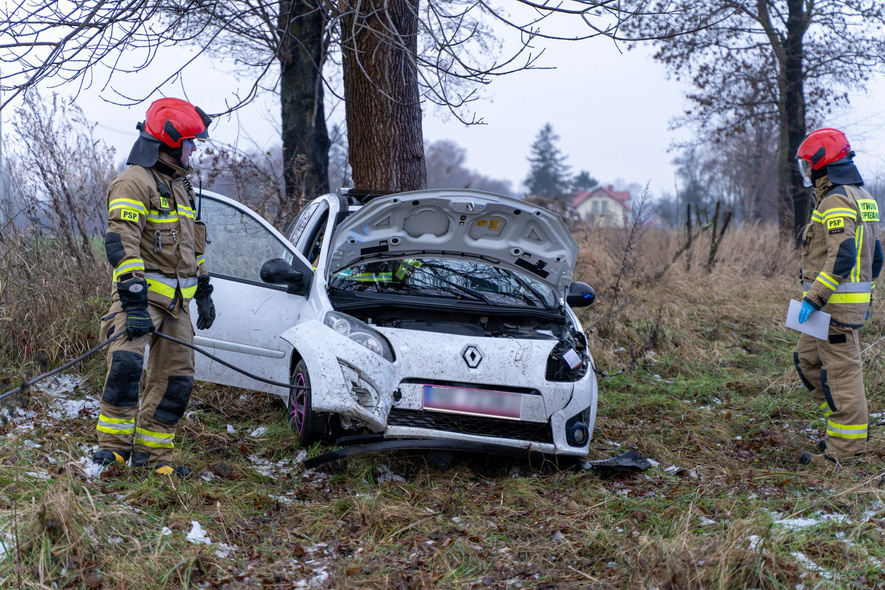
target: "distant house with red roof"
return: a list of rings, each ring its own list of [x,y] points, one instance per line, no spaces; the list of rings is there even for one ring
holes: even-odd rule
[[[631,196],[629,191],[615,191],[612,184],[607,186],[599,186],[588,192],[582,191],[577,191],[572,198],[572,207],[582,218],[592,225],[609,227],[630,225],[631,220],[632,208],[629,203]]]

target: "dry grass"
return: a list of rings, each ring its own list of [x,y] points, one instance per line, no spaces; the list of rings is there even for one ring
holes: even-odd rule
[[[590,456],[607,457],[633,447],[659,465],[641,474],[614,476],[569,472],[498,458],[463,456],[442,473],[421,453],[362,456],[309,474],[296,465],[297,441],[286,429],[281,404],[267,396],[200,384],[180,430],[181,456],[203,478],[177,483],[113,469],[97,480],[86,479],[75,463],[94,443],[94,418],[87,413],[53,426],[40,422],[52,399],[34,392],[25,404],[37,417],[34,431],[9,423],[0,430],[0,533],[14,534],[18,551],[8,553],[0,578],[2,588],[290,588],[294,587],[339,588],[876,588],[885,587],[885,452],[879,438],[881,417],[875,418],[868,462],[835,474],[799,468],[795,457],[811,448],[822,423],[793,373],[790,355],[796,335],[782,326],[788,298],[798,298],[795,254],[769,229],[744,227],[725,236],[713,272],[706,272],[707,245],[701,240],[657,278],[682,243],[675,233],[648,232],[624,266],[622,235],[600,232],[583,237],[577,276],[597,288],[597,304],[581,312],[598,368],[614,376],[602,379],[598,421]],[[885,368],[882,353],[885,305],[878,301],[862,337],[871,412],[882,412]],[[194,519],[210,534],[213,545],[192,544],[185,539]],[[96,395],[103,368],[97,365],[80,395]],[[259,461],[278,463],[271,477],[259,472]],[[269,429],[257,439],[248,434],[260,425]],[[90,342],[82,332],[71,342]],[[63,334],[54,323],[46,333]],[[219,542],[234,548],[226,555]]]
[[[36,375],[84,352],[97,343],[99,319],[109,307],[111,275],[99,245],[92,251],[77,250],[65,253],[62,246],[52,237],[36,237],[21,232],[0,237],[0,364],[0,375],[12,368]],[[5,385],[14,377],[7,373]]]

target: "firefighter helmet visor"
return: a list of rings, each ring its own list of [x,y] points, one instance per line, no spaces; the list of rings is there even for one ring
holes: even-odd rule
[[[812,166],[811,162],[807,160],[799,159],[798,164],[800,172],[803,178],[810,177]]]
[[[802,176],[803,185],[806,187],[812,187],[811,171],[812,173],[812,165],[810,161],[801,159],[797,160],[801,176]]]

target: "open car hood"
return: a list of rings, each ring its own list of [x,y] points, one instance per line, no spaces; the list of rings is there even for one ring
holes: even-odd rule
[[[561,297],[565,296],[572,278],[577,252],[577,244],[561,218],[553,212],[527,202],[491,193],[459,189],[440,189],[402,193],[374,198],[338,226],[332,239],[329,262],[330,274],[357,263],[396,258],[466,258],[481,259],[541,281]]]

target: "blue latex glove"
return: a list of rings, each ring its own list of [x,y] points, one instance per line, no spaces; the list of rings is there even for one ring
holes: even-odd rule
[[[798,320],[800,324],[805,322],[808,318],[812,312],[817,310],[808,302],[803,300],[801,306],[798,317]]]

